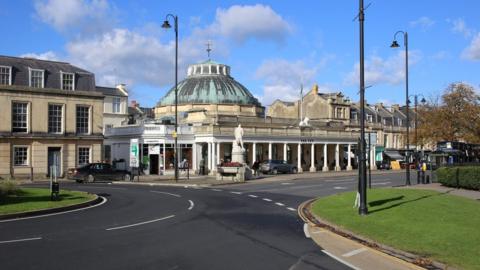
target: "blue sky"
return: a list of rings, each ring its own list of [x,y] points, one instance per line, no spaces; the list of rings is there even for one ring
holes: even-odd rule
[[[117,83],[126,83],[133,98],[145,106],[153,106],[174,83],[174,33],[160,28],[166,14],[173,13],[179,16],[179,77],[184,78],[187,65],[206,60],[206,44],[209,39],[213,43],[212,59],[230,65],[233,77],[244,85],[267,107],[276,99],[291,100],[298,98],[302,81],[307,91],[316,82],[324,92],[342,92],[353,100],[358,100],[359,25],[354,19],[358,11],[358,0],[324,1],[145,1],[67,0],[8,1],[0,0],[0,15],[4,23],[0,55],[26,56],[66,61],[96,73],[97,85],[113,86]],[[480,0],[446,1],[425,0],[421,1],[366,1],[364,5],[371,4],[366,11],[365,32],[366,84],[373,86],[367,89],[366,97],[369,103],[382,102],[389,104],[405,102],[404,48],[390,49],[394,33],[399,30],[407,31],[409,36],[410,94],[423,94],[427,99],[441,94],[449,83],[463,81],[478,89],[480,85],[480,15]],[[403,46],[403,37],[398,35],[398,42]]]

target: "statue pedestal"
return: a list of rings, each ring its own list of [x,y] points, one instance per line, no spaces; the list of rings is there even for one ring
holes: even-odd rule
[[[241,164],[244,164],[245,162],[245,156],[244,158],[245,151],[244,149],[234,143],[232,147],[232,162],[237,162]]]

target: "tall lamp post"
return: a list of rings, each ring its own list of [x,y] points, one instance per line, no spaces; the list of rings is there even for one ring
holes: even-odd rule
[[[177,110],[178,102],[178,16],[170,14],[167,14],[164,22],[161,27],[167,29],[172,28],[169,22],[169,18],[173,19],[174,23],[175,39],[175,121],[173,137],[174,137],[174,162],[175,178],[175,182],[178,182],[179,175],[178,168],[178,149],[177,138],[178,118]]]
[[[414,103],[415,117],[414,121],[415,127],[415,143],[416,149],[414,150],[417,150],[418,144],[418,133],[417,129],[418,121],[418,112],[417,108],[418,104],[418,98],[420,97],[422,98],[420,102],[425,105],[426,101],[425,97],[421,94],[416,94],[409,97],[414,97]],[[410,103],[410,100],[407,101]],[[417,157],[418,159],[418,154]]]
[[[397,31],[394,36],[394,39],[390,47],[392,48],[396,48],[400,47],[396,40],[396,38],[397,34],[402,33],[404,38],[405,54],[405,71],[406,85],[405,83],[406,89],[406,121],[407,119],[406,128],[406,162],[406,184],[407,186],[411,185],[410,180],[410,154],[409,149],[410,151],[409,132],[410,121],[409,114],[409,104],[408,99],[409,95],[408,72],[408,33],[403,31]]]
[[[364,19],[365,21],[363,0],[359,0],[359,12],[358,16],[359,20],[360,48],[360,115],[360,126],[361,130],[360,139],[360,146],[359,169],[359,193],[360,197],[359,212],[360,215],[368,215],[367,200],[367,195],[366,166],[365,147],[366,149],[365,138],[365,102],[364,97],[365,91],[364,68]]]

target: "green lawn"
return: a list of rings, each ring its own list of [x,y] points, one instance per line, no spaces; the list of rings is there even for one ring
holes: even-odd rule
[[[53,208],[72,205],[88,201],[94,199],[95,195],[84,192],[64,190],[60,189],[60,200],[56,201],[50,201],[50,189],[34,188],[21,188],[19,193],[16,195],[10,195],[3,199],[0,199],[0,215],[37,210]]]
[[[313,212],[322,218],[358,234],[381,243],[464,269],[480,269],[480,201],[465,198],[433,191],[408,189],[390,189],[368,189],[368,206],[369,214],[365,216],[358,216],[358,210],[353,208],[356,192],[341,193],[317,200],[312,206]]]

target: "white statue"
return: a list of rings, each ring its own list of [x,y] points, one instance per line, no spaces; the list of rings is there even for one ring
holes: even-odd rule
[[[243,138],[244,133],[243,129],[240,124],[239,124],[237,128],[236,128],[234,132],[235,138],[235,144],[240,146],[242,150],[243,149],[244,149],[243,141],[242,136]]]

